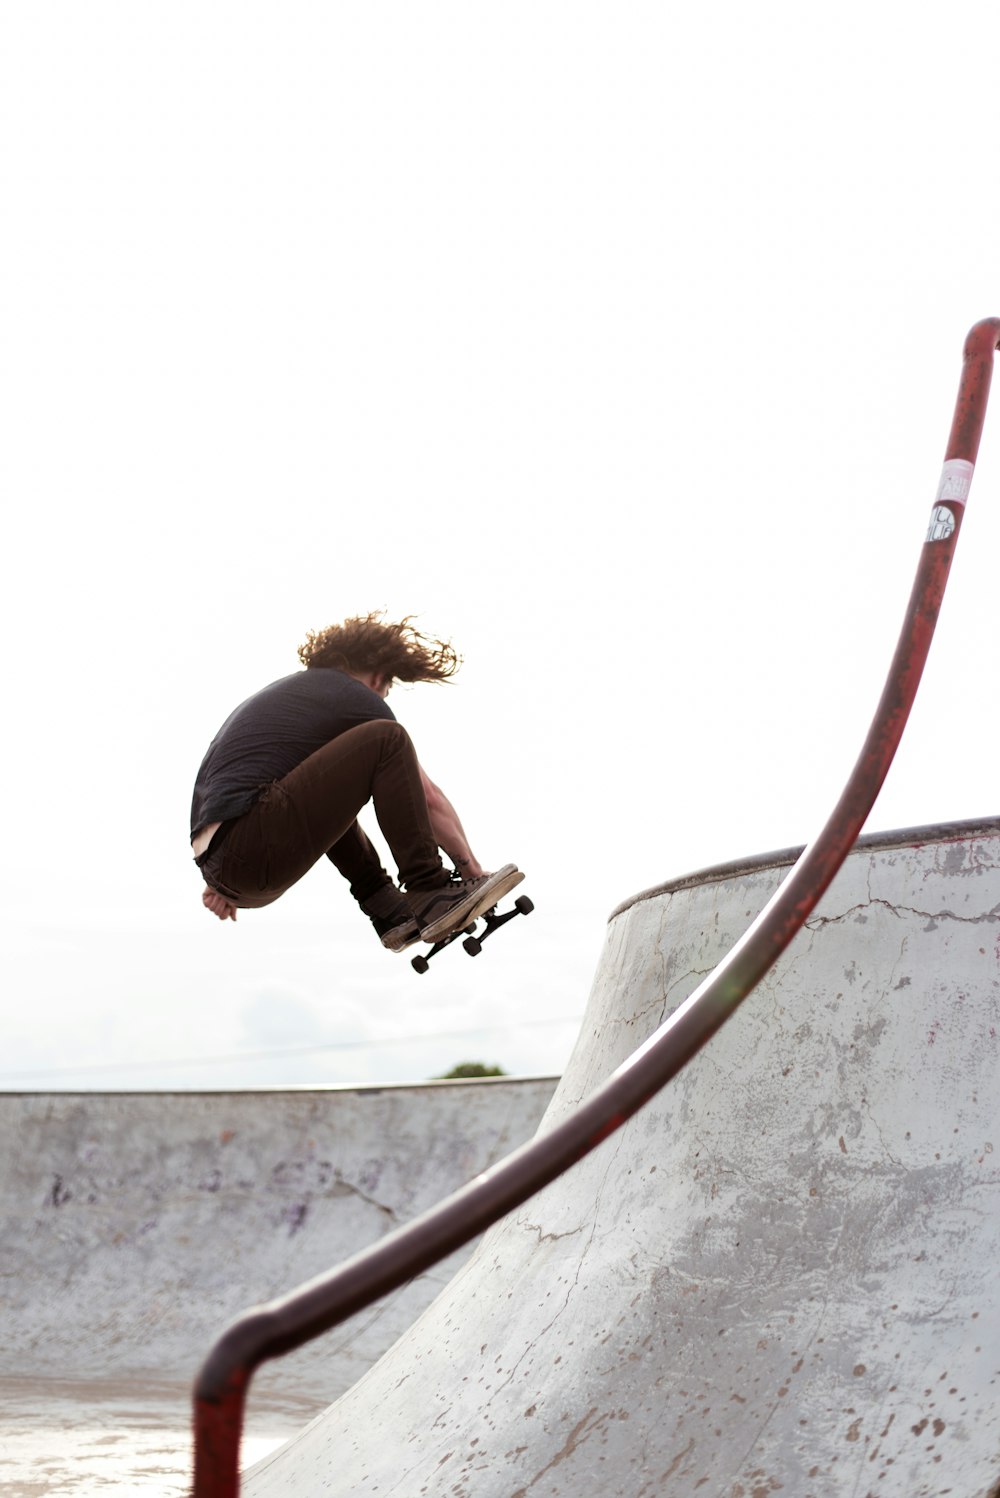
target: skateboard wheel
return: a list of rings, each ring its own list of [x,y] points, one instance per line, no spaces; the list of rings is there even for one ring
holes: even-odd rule
[[[427,958],[421,955],[411,958],[411,966],[417,973],[422,974],[426,973],[429,969],[429,962]]]
[[[465,938],[462,944],[465,951],[471,956],[478,956],[482,950],[481,942],[473,936]]]
[[[528,915],[535,909],[532,900],[526,896],[520,896],[514,902],[515,908],[523,915]]]

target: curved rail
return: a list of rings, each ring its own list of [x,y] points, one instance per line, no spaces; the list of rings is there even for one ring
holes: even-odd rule
[[[959,392],[942,475],[899,640],[874,719],[849,780],[829,819],[762,912],[717,968],[662,1025],[571,1117],[521,1148],[431,1210],[296,1292],[245,1313],[230,1326],[209,1354],[195,1385],[195,1498],[234,1498],[239,1492],[238,1457],[246,1390],[258,1364],[302,1345],[450,1254],[539,1191],[619,1128],[648,1101],[706,1044],[783,952],[829,886],[860,831],[888,772],[917,690],[937,620],[979,446],[1000,327],[1000,318],[978,322],[966,339]]]

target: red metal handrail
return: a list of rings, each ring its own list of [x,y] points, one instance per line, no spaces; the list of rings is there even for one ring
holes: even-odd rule
[[[585,1156],[651,1099],[710,1039],[782,953],[818,903],[857,838],[887,774],[915,696],[937,620],[979,446],[996,349],[1000,346],[1000,318],[977,323],[965,341],[962,377],[941,480],[904,621],[882,696],[857,763],[827,823],[753,924],[714,971],[613,1076],[561,1124],[521,1148],[431,1210],[323,1276],[287,1296],[245,1313],[220,1337],[203,1366],[195,1386],[195,1498],[236,1498],[239,1492],[238,1456],[245,1398],[251,1376],[260,1363],[302,1345],[436,1263],[499,1220]]]

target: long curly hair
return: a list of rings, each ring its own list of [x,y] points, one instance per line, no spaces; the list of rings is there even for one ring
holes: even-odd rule
[[[305,668],[330,667],[353,673],[375,672],[389,679],[406,682],[447,681],[457,670],[462,660],[450,643],[423,634],[412,626],[412,614],[395,623],[384,622],[382,610],[363,616],[355,617],[317,631],[309,631],[306,640],[298,649],[298,656]]]

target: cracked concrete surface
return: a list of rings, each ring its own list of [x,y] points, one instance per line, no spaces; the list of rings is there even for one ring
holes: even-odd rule
[[[947,1492],[985,1498],[1000,1478],[1000,1149],[1000,827],[991,823],[866,841],[850,857],[813,919],[737,1016],[657,1099],[584,1161],[489,1233],[449,1286],[381,1361],[296,1439],[255,1466],[244,1481],[248,1498],[378,1494],[401,1498],[589,1498],[644,1495],[696,1498],[926,1498]],[[560,1119],[631,1054],[741,935],[784,876],[788,862],[760,860],[649,892],[614,915],[578,1043],[542,1128]]]
[[[285,1293],[425,1210],[532,1136],[556,1081],[502,1079],[406,1087],[309,1089],[236,1094],[0,1095],[0,1393],[0,1487],[8,1498],[44,1491],[182,1493],[188,1488],[190,1384],[211,1345],[228,1321],[254,1303]],[[252,1393],[249,1429],[276,1443],[359,1378],[431,1302],[472,1249],[467,1249],[349,1321],[295,1359],[284,1359]]]

